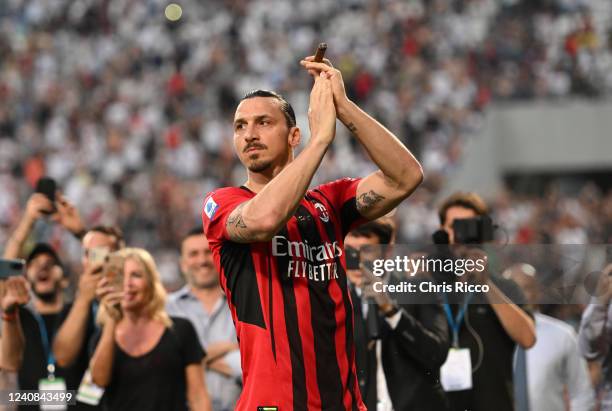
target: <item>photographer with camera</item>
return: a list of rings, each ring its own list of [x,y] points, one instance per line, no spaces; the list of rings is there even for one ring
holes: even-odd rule
[[[457,293],[450,295],[444,294],[445,301],[444,306],[453,344],[443,371],[443,386],[445,375],[452,375],[455,383],[452,388],[446,387],[453,410],[488,411],[494,409],[498,411],[513,411],[515,406],[513,391],[513,357],[516,346],[530,349],[536,342],[534,322],[529,312],[512,301],[525,301],[522,292],[515,283],[497,276],[491,276],[486,269],[481,272],[467,274],[461,277],[446,273],[433,273],[437,282],[465,281],[475,284],[488,285],[489,291],[483,294]],[[458,192],[447,198],[439,209],[441,228],[434,236],[435,243],[450,243],[451,254],[459,250],[458,244],[481,244],[492,240],[493,228],[485,202],[476,194]],[[471,246],[464,246],[462,253],[469,258],[486,258],[483,251]]]
[[[98,314],[103,328],[95,343],[95,351],[91,359],[90,366],[93,383],[106,389],[102,401],[103,409],[115,411],[128,410],[141,410],[156,411],[174,410],[211,411],[211,404],[206,391],[202,361],[205,354],[199,342],[194,328],[189,320],[169,316],[165,310],[166,294],[153,258],[146,250],[135,248],[126,248],[118,252],[111,254],[105,264],[103,277],[100,281],[98,293],[101,297],[101,306]]]
[[[389,218],[383,218],[365,224],[349,232],[345,240],[347,271],[354,310],[354,323],[357,375],[361,392],[368,409],[381,411],[402,410],[445,411],[450,409],[439,382],[439,370],[445,359],[449,346],[447,325],[441,305],[423,304],[397,305],[386,292],[373,292],[372,283],[378,279],[363,263],[371,257],[367,246],[393,244],[395,235],[395,225]],[[362,256],[360,265],[360,252],[364,252]]]

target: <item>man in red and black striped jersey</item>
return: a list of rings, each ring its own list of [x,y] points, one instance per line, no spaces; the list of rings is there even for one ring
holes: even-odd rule
[[[234,143],[237,154],[248,171],[248,178],[242,187],[224,187],[211,193],[205,198],[203,222],[234,320],[240,345],[244,384],[243,392],[235,410],[253,411],[262,406],[283,411],[296,410],[365,410],[355,375],[352,306],[346,280],[343,239],[348,232],[362,222],[380,217],[395,207],[419,185],[423,177],[420,164],[396,137],[347,98],[341,74],[327,61],[318,64],[310,56],[300,63],[314,78],[309,109],[310,140],[300,154],[294,158],[294,148],[298,146],[301,136],[292,107],[277,93],[260,90],[247,94],[237,107],[234,118]],[[336,118],[347,126],[381,170],[361,179],[343,179],[308,190],[312,179],[335,135]]]

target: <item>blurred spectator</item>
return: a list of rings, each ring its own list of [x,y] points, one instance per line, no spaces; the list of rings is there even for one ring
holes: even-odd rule
[[[78,276],[78,285],[77,292],[68,316],[58,331],[53,346],[53,351],[59,366],[65,366],[71,364],[82,349],[87,347],[87,342],[90,341],[97,328],[95,322],[96,314],[99,308],[99,302],[95,299],[97,283],[101,280],[104,260],[110,253],[124,247],[123,232],[117,227],[100,225],[82,231],[82,241],[83,255],[81,260],[83,272]],[[90,410],[98,409],[103,390],[92,385],[90,369],[86,371],[81,383],[77,400],[91,405]]]
[[[101,403],[104,410],[187,410],[210,411],[211,407],[204,380],[204,373],[201,362],[205,355],[198,341],[194,328],[188,320],[169,317],[164,308],[166,297],[155,263],[151,255],[143,249],[125,248],[115,255],[121,259],[108,261],[104,270],[111,270],[121,282],[120,291],[109,276],[105,276],[99,284],[102,303],[99,315],[102,322],[102,331],[95,343],[95,349],[90,365],[93,383],[106,389]]]
[[[38,243],[27,258],[26,274],[33,294],[31,302],[26,307],[20,307],[18,315],[21,323],[26,344],[23,356],[23,361],[18,373],[18,387],[22,390],[34,390],[45,389],[48,380],[53,380],[64,385],[69,390],[76,390],[87,367],[87,353],[85,348],[77,354],[74,362],[68,366],[63,367],[57,364],[51,349],[57,329],[67,316],[71,305],[64,302],[63,292],[68,283],[56,252],[48,244]],[[38,410],[38,406],[23,406],[18,409],[29,410]],[[78,404],[70,409],[85,409]]]
[[[586,361],[579,352],[576,333],[571,326],[559,320],[543,314],[537,311],[541,296],[535,270],[532,266],[524,264],[516,264],[506,270],[503,274],[504,278],[511,279],[522,289],[528,303],[534,310],[534,318],[536,329],[536,344],[526,352],[526,371],[528,410],[553,411],[565,409],[591,411],[595,409],[595,399],[593,386],[590,380]],[[565,392],[567,392],[567,401],[565,401]]]
[[[206,383],[214,411],[231,411],[235,406],[241,391],[241,369],[240,354],[233,321],[225,296],[219,284],[219,274],[214,267],[212,254],[202,227],[191,230],[182,240],[180,252],[180,264],[187,283],[184,287],[169,296],[166,308],[168,314],[190,320],[195,329],[202,347],[206,349]]]
[[[96,298],[96,287],[102,276],[103,263],[107,255],[124,247],[123,235],[119,227],[107,226],[96,226],[84,231],[82,242],[83,252],[82,263],[83,271],[78,280],[78,290],[70,311],[67,318],[58,331],[53,346],[53,350],[59,365],[64,366],[70,364],[78,353],[91,338],[94,330],[96,313],[99,306]]]
[[[583,314],[580,325],[579,338],[579,346],[582,353],[587,360],[601,364],[602,370],[602,379],[600,388],[601,394],[601,411],[607,411],[612,410],[612,371],[610,367],[610,362],[612,357],[610,357],[610,337],[612,334],[612,326],[611,322],[612,316],[612,305],[609,304],[612,297],[612,289],[609,278],[612,273],[612,264],[608,264],[602,274],[597,294],[586,308]]]
[[[47,243],[37,243],[26,258],[26,276],[32,292],[32,299],[27,306],[19,308],[18,314],[24,334],[25,348],[23,355],[23,362],[18,373],[18,388],[24,390],[45,389],[45,384],[52,380],[65,386],[69,390],[76,390],[87,367],[87,349],[83,347],[75,353],[73,361],[69,364],[61,365],[57,364],[52,347],[57,330],[66,318],[71,308],[71,304],[65,302],[64,291],[70,283],[56,251]],[[51,201],[44,195],[36,193],[30,197],[24,213],[15,231],[8,240],[4,254],[5,258],[19,258],[24,244],[37,220],[44,215],[50,215],[50,219],[58,222],[64,227],[76,234],[83,232],[78,212],[61,194],[56,194],[55,212]],[[19,405],[19,409],[39,409],[38,405],[34,406]],[[77,403],[72,409],[86,409],[85,405]]]

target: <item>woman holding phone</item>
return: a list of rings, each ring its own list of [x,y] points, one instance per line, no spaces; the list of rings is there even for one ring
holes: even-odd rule
[[[204,354],[191,323],[185,319],[169,317],[164,308],[166,295],[152,256],[144,249],[126,248],[116,253],[109,261],[105,276],[98,286],[98,293],[102,298],[98,318],[102,325],[102,331],[97,341],[90,365],[93,383],[106,388],[102,401],[103,409],[112,411],[131,410],[212,410],[205,386],[202,362]]]

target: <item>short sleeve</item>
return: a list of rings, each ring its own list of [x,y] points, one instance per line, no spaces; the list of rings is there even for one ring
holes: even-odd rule
[[[179,342],[184,365],[195,364],[200,363],[206,354],[201,346],[194,328],[190,321],[179,317],[172,317],[173,325],[172,325],[174,333],[175,332]]]
[[[226,220],[231,213],[237,206],[251,198],[251,193],[245,189],[233,187],[228,187],[216,190],[209,194],[205,197],[202,216],[204,231],[211,245],[224,241],[229,239],[225,227]]]
[[[226,363],[231,370],[233,377],[237,378],[241,378],[242,374],[241,362],[240,351],[237,349],[226,354],[224,358]]]
[[[358,178],[344,178],[329,183],[318,186],[313,190],[320,194],[330,203],[336,214],[339,218],[342,226],[342,231],[344,235],[359,225],[369,221],[361,215],[357,209],[356,197],[358,184],[362,180]]]

